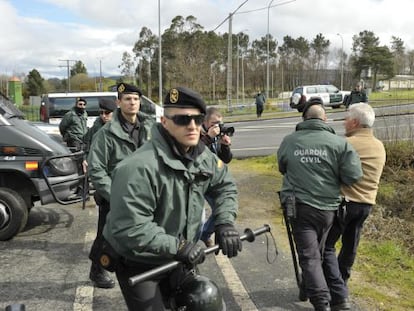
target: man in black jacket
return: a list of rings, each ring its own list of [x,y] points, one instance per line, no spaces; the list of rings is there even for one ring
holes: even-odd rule
[[[345,104],[347,108],[348,107],[353,104],[362,102],[366,103],[368,102],[368,98],[366,92],[363,90],[362,85],[360,82],[358,82],[355,87],[347,97],[345,100]]]
[[[201,134],[201,140],[211,151],[217,155],[220,160],[227,164],[231,161],[233,156],[230,148],[231,144],[231,139],[228,133],[223,133],[223,117],[218,108],[214,107],[209,107],[206,112],[205,120],[202,125]],[[207,195],[206,199],[212,209],[212,213],[203,226],[200,239],[205,242],[208,247],[212,246],[214,244],[210,237],[214,230],[214,214],[213,216],[214,205],[211,200]]]

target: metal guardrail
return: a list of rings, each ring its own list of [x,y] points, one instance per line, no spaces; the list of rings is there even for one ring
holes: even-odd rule
[[[76,196],[73,198],[68,198],[67,200],[63,200],[58,197],[54,188],[56,186],[77,181],[79,186],[80,184],[81,186],[87,176],[83,173],[82,169],[82,165],[81,163],[83,159],[84,151],[80,151],[69,154],[47,157],[41,164],[40,168],[42,176],[47,184],[48,188],[56,202],[63,205],[67,205],[80,202],[84,199],[82,196]],[[52,183],[49,178],[46,174],[46,167],[50,166],[50,161],[54,159],[58,159],[59,158],[71,158],[76,162],[78,171],[78,176],[61,181]]]

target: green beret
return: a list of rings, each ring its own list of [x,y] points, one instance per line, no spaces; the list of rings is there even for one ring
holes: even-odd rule
[[[99,100],[99,105],[100,109],[113,112],[118,106],[117,105],[115,101],[111,99],[106,99],[104,98]]]
[[[142,97],[142,93],[140,89],[133,85],[125,83],[121,83],[117,85],[117,87],[118,95],[123,94],[137,94]]]
[[[174,107],[179,108],[198,108],[202,114],[206,114],[206,105],[200,94],[188,88],[184,87],[177,87],[170,90],[166,96],[163,104],[164,108]]]

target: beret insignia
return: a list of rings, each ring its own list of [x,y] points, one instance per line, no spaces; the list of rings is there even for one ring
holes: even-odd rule
[[[125,89],[125,85],[121,83],[118,87],[118,92],[122,93],[122,91],[123,93]]]
[[[176,89],[172,89],[170,92],[170,101],[173,105],[174,104],[178,102],[179,94],[178,90]]]

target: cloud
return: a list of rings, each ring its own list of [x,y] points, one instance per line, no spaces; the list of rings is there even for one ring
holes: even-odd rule
[[[27,73],[35,67],[45,77],[66,77],[66,63],[60,60],[82,60],[90,74],[98,74],[100,61],[104,75],[120,74],[119,66],[124,51],[131,53],[134,43],[138,40],[139,32],[143,26],[147,27],[158,36],[158,1],[128,1],[108,0],[104,1],[92,0],[87,1],[73,0],[44,0],[14,1],[0,0],[0,26],[2,30],[0,57],[0,74]],[[299,0],[284,4],[285,0],[275,0],[273,4],[283,4],[269,9],[269,32],[282,45],[284,36],[288,35],[295,38],[302,36],[311,41],[317,34],[321,33],[330,40],[333,48],[340,48],[341,41],[337,33],[342,34],[345,49],[349,55],[353,36],[364,30],[373,31],[381,40],[381,44],[390,45],[391,35],[400,37],[409,49],[414,48],[414,39],[411,31],[414,27],[414,21],[411,17],[412,0],[399,0],[397,5],[394,0],[350,0],[346,1],[312,0]],[[193,15],[205,30],[213,30],[244,1],[240,0],[161,0],[161,27],[162,31],[169,27],[173,18],[178,15],[185,17]],[[247,13],[233,15],[232,32],[246,31],[252,40],[267,36],[267,8],[269,0],[247,1],[238,11]],[[228,21],[216,31],[222,34],[228,32]],[[252,11],[263,7],[264,10]]]

